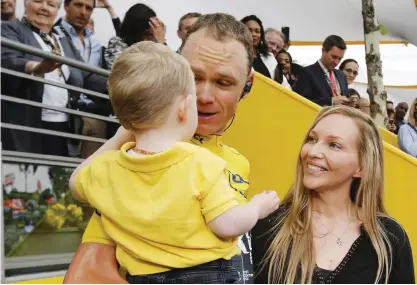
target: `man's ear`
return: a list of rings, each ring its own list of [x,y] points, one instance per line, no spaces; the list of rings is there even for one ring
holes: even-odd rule
[[[248,76],[248,78],[242,93],[240,99],[245,99],[250,92],[251,89],[253,84],[255,73],[254,69],[252,67],[251,70]]]

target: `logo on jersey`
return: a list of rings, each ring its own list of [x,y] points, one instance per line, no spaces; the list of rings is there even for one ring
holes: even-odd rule
[[[235,174],[228,170],[229,176],[229,183],[231,187],[246,199],[247,199],[246,190],[248,189],[249,185],[249,181],[246,180],[238,174]]]

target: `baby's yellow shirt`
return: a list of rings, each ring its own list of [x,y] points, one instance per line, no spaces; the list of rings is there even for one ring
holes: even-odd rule
[[[101,219],[104,231],[116,244],[116,256],[119,263],[132,275],[147,274],[162,272],[175,268],[185,268],[222,258],[228,259],[239,253],[235,240],[223,240],[214,234],[206,224],[212,220],[238,204],[234,191],[230,186],[225,161],[203,148],[187,143],[178,143],[167,151],[158,154],[145,156],[132,156],[126,152],[136,144],[131,142],[124,145],[120,151],[108,151],[97,157],[87,166],[82,168],[76,179],[77,190],[80,196],[101,212]]]

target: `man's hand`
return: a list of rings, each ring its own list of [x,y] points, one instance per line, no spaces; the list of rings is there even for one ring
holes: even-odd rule
[[[333,105],[350,105],[350,101],[347,97],[339,95],[335,97],[333,97]]]
[[[96,4],[96,8],[104,8],[108,9],[110,6],[111,8],[111,6],[108,0],[97,0]]]

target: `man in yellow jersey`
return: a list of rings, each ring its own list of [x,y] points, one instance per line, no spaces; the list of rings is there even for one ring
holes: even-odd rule
[[[251,70],[253,49],[251,36],[248,30],[232,16],[220,13],[203,15],[189,30],[181,48],[181,54],[188,60],[195,75],[199,116],[197,134],[193,137],[192,142],[211,151],[226,160],[229,174],[229,181],[235,192],[240,203],[246,203],[246,193],[249,186],[248,178],[250,169],[248,160],[234,149],[223,144],[220,136],[227,128],[234,116],[239,101],[248,93],[253,77]],[[127,283],[119,274],[116,260],[114,243],[104,232],[99,214],[94,213],[84,234],[82,243],[76,253],[65,279],[64,283]],[[240,239],[239,244],[242,254],[234,258],[234,266],[240,273],[240,283],[253,283],[253,273],[251,255],[250,235],[246,234]],[[116,136],[103,146],[107,149],[118,149],[130,138],[121,138]]]

